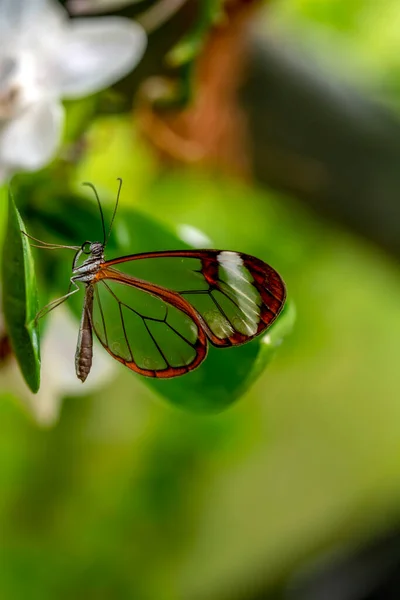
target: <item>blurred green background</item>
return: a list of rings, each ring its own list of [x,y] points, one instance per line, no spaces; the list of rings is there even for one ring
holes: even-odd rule
[[[292,334],[285,339],[272,361],[241,398],[222,412],[182,410],[164,398],[163,393],[119,365],[113,365],[101,384],[90,389],[70,387],[61,372],[48,383],[45,370],[51,369],[43,356],[43,385],[38,397],[27,393],[11,360],[0,372],[0,597],[5,599],[112,598],[147,600],[252,599],[252,588],[273,586],[286,580],[296,567],[323,549],[355,544],[399,519],[400,457],[400,281],[398,263],[376,247],[311,214],[292,197],[245,184],[215,171],[184,168],[162,168],[136,131],[136,123],[124,115],[98,118],[90,127],[88,150],[72,174],[76,194],[82,181],[93,181],[111,211],[118,177],[123,177],[120,221],[115,224],[116,237],[123,226],[124,209],[135,209],[179,238],[186,224],[202,231],[216,248],[238,249],[266,260],[282,274],[297,317]],[[264,34],[294,38],[318,54],[318,59],[339,78],[352,76],[352,65],[362,65],[354,78],[364,94],[381,95],[386,103],[399,107],[400,5],[396,1],[276,0],[266,9]],[[201,395],[219,394],[216,373],[209,388],[200,390]],[[66,288],[71,258],[66,254],[64,279]],[[343,67],[337,55],[344,49],[348,62]],[[183,387],[189,408],[192,389]],[[77,323],[72,322],[71,339],[77,337]],[[136,234],[133,222],[129,241],[132,245]],[[95,348],[95,363],[105,351]],[[64,357],[73,369],[73,355]],[[1,204],[3,224],[6,204]],[[24,214],[29,231],[29,211]]]

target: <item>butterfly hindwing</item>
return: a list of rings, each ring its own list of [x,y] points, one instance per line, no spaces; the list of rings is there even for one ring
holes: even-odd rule
[[[197,367],[205,358],[207,351],[207,339],[194,310],[184,299],[175,299],[174,295],[163,298],[118,279],[108,278],[100,281],[94,287],[94,296],[92,324],[96,334],[102,344],[112,356],[133,370],[143,375],[164,378],[183,374]],[[173,303],[178,301],[178,307]]]

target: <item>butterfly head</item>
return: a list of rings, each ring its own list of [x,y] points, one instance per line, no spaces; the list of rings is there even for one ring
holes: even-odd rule
[[[87,241],[82,244],[81,248],[81,252],[86,255],[90,256],[90,257],[95,259],[99,259],[103,258],[104,250],[104,244],[100,242],[93,242]]]
[[[101,265],[104,261],[104,245],[100,242],[95,242],[85,241],[75,255],[72,266],[73,280],[78,281],[89,282],[93,279],[93,275],[101,268]],[[82,255],[86,255],[87,258],[85,258],[82,264],[78,264]]]

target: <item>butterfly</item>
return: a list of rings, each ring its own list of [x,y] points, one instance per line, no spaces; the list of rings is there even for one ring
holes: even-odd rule
[[[85,293],[75,358],[76,375],[84,383],[92,367],[93,347],[93,331],[101,344],[110,355],[133,371],[148,377],[169,378],[183,375],[197,368],[206,359],[209,343],[220,349],[244,344],[264,332],[276,319],[284,306],[286,295],[285,284],[276,270],[258,258],[241,252],[210,249],[153,251],[105,260],[105,251],[117,210],[122,181],[120,180],[117,199],[107,235],[101,204],[96,190],[92,184],[84,183],[93,189],[100,211],[103,234],[103,242],[86,241],[80,246],[61,246],[75,250],[69,289],[66,295],[48,304],[37,314],[37,319],[54,309],[84,286]],[[42,245],[36,247],[50,248],[61,247],[40,241],[28,236]]]

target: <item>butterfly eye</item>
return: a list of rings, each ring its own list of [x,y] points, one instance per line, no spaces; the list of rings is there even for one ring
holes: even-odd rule
[[[91,254],[91,242],[87,241],[83,243],[81,247],[82,252],[87,255]]]

